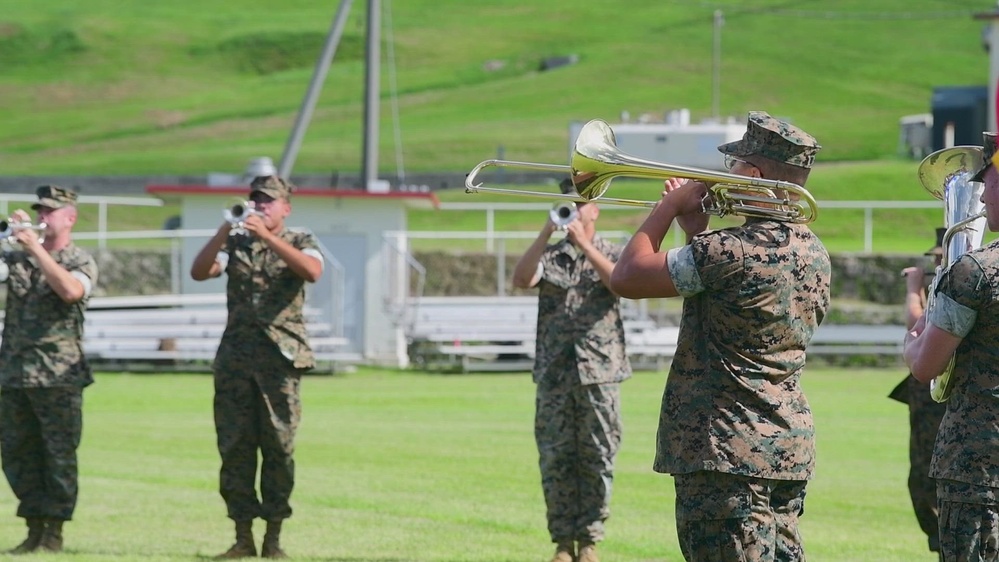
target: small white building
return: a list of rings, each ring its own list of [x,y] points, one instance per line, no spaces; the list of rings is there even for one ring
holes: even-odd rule
[[[384,232],[407,230],[407,208],[437,208],[440,202],[433,193],[386,192],[375,193],[359,190],[337,190],[300,188],[292,196],[292,213],[287,222],[288,226],[309,228],[337,263],[328,263],[322,279],[308,289],[310,305],[333,311],[330,321],[342,322],[343,334],[350,342],[350,348],[344,351],[359,353],[366,362],[383,365],[407,366],[408,358],[404,327],[399,321],[399,311],[392,306],[407,289],[409,282],[405,261],[406,248],[395,248],[384,240]],[[223,223],[223,211],[234,198],[248,198],[248,187],[171,186],[153,185],[146,188],[149,194],[180,205],[182,229],[216,229]],[[179,265],[181,276],[180,291],[185,294],[225,293],[225,277],[197,283],[187,275],[195,256],[209,238],[205,237],[183,238]],[[341,287],[333,286],[336,270],[343,271]]]

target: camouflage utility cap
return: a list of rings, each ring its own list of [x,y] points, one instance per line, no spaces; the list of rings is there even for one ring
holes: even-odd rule
[[[577,193],[574,184],[570,178],[565,178],[560,182],[559,186],[561,194],[569,194],[574,195]]]
[[[295,186],[289,182],[275,175],[268,176],[257,176],[251,183],[251,193],[258,192],[264,193],[274,199],[289,199],[291,194],[294,190]]]
[[[77,201],[77,193],[70,189],[64,188],[54,185],[44,185],[36,188],[36,194],[39,199],[37,203],[33,204],[31,208],[36,210],[41,207],[45,207],[53,209],[59,209],[68,206],[75,206]]]
[[[935,246],[926,251],[923,255],[930,256],[942,256],[943,252],[943,239],[947,229],[941,227],[936,229],[936,241]]]
[[[776,161],[782,162],[803,168],[810,168],[814,162],[815,155],[821,147],[813,136],[787,122],[771,117],[768,113],[761,111],[751,111],[749,115],[746,132],[741,140],[719,145],[718,150],[724,154],[743,157],[757,155]]]
[[[991,132],[983,132],[983,148],[982,155],[983,161],[982,166],[972,178],[970,181],[983,182],[985,173],[992,164],[992,160],[996,153],[997,147],[997,133]]]

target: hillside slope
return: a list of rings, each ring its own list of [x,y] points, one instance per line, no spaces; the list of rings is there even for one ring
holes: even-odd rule
[[[565,158],[569,121],[600,117],[615,122],[621,113],[661,115],[670,109],[689,108],[695,121],[712,114],[714,11],[723,11],[719,73],[720,115],[742,117],[752,108],[790,117],[821,140],[824,162],[891,158],[897,151],[899,117],[929,111],[933,86],[984,84],[989,71],[976,12],[994,9],[994,2],[979,0],[782,1],[738,0],[707,2],[648,0],[593,2],[501,0],[384,0],[380,166],[384,170],[464,170],[502,149],[508,159],[561,163]],[[262,0],[235,0],[150,2],[111,0],[0,1],[0,174],[143,174],[241,170],[253,156],[280,157],[338,3],[286,0],[279,7]],[[360,163],[363,84],[364,2],[356,2],[297,162],[296,171],[356,170]],[[545,57],[578,55],[578,64],[543,72],[538,67]]]

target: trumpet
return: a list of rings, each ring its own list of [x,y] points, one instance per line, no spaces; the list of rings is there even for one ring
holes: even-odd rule
[[[0,240],[4,240],[13,236],[16,231],[28,229],[37,231],[40,233],[45,231],[47,227],[46,223],[41,223],[37,225],[34,225],[29,222],[15,221],[6,218],[4,219],[0,219]]]
[[[579,202],[599,201],[629,206],[654,207],[658,201],[604,197],[615,177],[630,177],[654,179],[680,178],[703,182],[708,185],[708,190],[701,202],[702,211],[707,214],[722,217],[729,215],[761,218],[802,224],[811,222],[817,218],[818,206],[813,196],[803,187],[791,182],[752,177],[655,162],[628,155],[618,149],[613,131],[606,122],[596,119],[583,126],[576,140],[569,165],[563,165],[497,160],[487,160],[480,163],[466,176],[466,193],[491,192],[533,197],[563,199]],[[574,195],[487,187],[477,182],[478,173],[489,167],[505,167],[554,172],[570,176],[577,193]]]
[[[567,230],[569,224],[578,217],[578,212],[576,203],[570,201],[564,202],[556,203],[549,212],[550,219],[556,226],[560,230]]]
[[[225,220],[237,228],[243,228],[246,220],[251,216],[263,216],[263,213],[255,209],[255,203],[250,200],[237,199],[233,201],[227,206],[223,208],[223,216]]]

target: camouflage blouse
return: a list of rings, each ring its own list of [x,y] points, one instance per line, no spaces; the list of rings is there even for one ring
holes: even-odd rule
[[[539,300],[535,362],[533,376],[535,382],[564,380],[572,364],[578,368],[579,384],[619,382],[631,377],[631,368],[625,350],[625,339],[619,304],[619,298],[606,287],[584,253],[565,239],[547,247],[542,257],[543,276],[539,284]],[[622,248],[597,236],[592,240],[595,247],[614,263],[619,258]]]
[[[696,235],[682,253],[688,256],[688,265],[671,273],[678,288],[696,278],[697,292],[685,295],[677,350],[670,370],[662,402],[654,470],[673,474],[707,470],[771,479],[808,480],[814,467],[814,431],[810,407],[798,382],[805,364],[805,349],[829,307],[831,266],[827,250],[807,226],[770,221],[751,221],[743,226]]]
[[[961,256],[943,273],[934,296],[934,306],[927,314],[927,320],[939,328],[963,338],[955,354],[956,361],[950,382],[953,390],[937,435],[930,471],[931,477],[999,489],[999,388],[999,267],[999,240],[983,248],[976,249]]]
[[[303,312],[306,281],[292,271],[283,260],[262,241],[246,233],[230,235],[223,250],[230,256],[225,270],[228,276],[227,287],[228,319],[215,360],[215,368],[223,368],[231,359],[252,356],[254,350],[245,348],[264,336],[280,349],[285,358],[296,368],[314,368],[314,356],[308,342]],[[312,233],[286,228],[278,234],[281,238],[299,250],[311,249],[319,251],[318,241]]]
[[[74,303],[65,303],[44,279],[36,260],[24,251],[4,252],[3,260],[9,267],[3,338],[0,348],[0,386],[16,388],[86,386],[93,382],[92,372],[83,352],[84,315],[90,295]],[[96,286],[98,274],[96,262],[88,252],[72,244],[51,254],[55,261],[71,273],[83,275],[90,279],[91,287]]]

